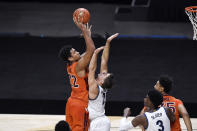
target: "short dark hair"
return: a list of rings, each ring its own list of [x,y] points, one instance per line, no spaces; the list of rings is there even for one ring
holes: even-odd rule
[[[69,125],[66,121],[62,120],[58,122],[55,126],[55,131],[71,131]]]
[[[149,98],[153,104],[155,108],[155,109],[159,107],[158,106],[162,104],[163,100],[163,98],[162,94],[158,91],[154,89],[153,90],[149,90],[148,92],[148,96]]]
[[[67,59],[72,56],[71,55],[70,51],[72,48],[72,46],[70,45],[66,45],[62,47],[59,52],[59,56],[64,62],[68,63],[71,62]]]
[[[113,78],[114,78],[113,74],[110,74],[104,81],[103,85],[102,83],[102,88],[107,89],[111,89],[114,83],[113,82]]]
[[[171,78],[167,75],[161,75],[159,79],[159,81],[160,85],[164,88],[164,92],[167,93],[169,93],[171,90],[173,81],[172,78]]]

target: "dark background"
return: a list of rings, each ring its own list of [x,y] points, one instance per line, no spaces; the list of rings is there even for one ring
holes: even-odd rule
[[[176,97],[180,98],[185,104],[197,104],[196,99],[196,84],[197,76],[196,78],[197,70],[196,71],[197,63],[197,45],[196,41],[185,39],[147,39],[125,38],[119,37],[112,42],[109,65],[109,71],[114,73],[115,77],[115,87],[109,91],[107,99],[110,104],[107,104],[108,108],[116,109],[115,114],[120,114],[120,108],[127,106],[132,106],[139,103],[138,109],[143,106],[143,99],[149,89],[152,89],[161,74],[168,74],[174,78],[174,86],[171,94]],[[19,101],[28,102],[24,106],[40,103],[38,106],[30,106],[32,110],[38,110],[37,107],[41,106],[40,113],[48,113],[43,111],[43,108],[47,108],[44,106],[52,106],[52,112],[48,111],[50,113],[63,113],[63,110],[57,108],[58,102],[60,103],[65,102],[70,94],[70,86],[66,75],[64,63],[58,58],[58,52],[61,47],[67,43],[71,44],[81,52],[84,48],[85,44],[83,38],[78,37],[60,38],[18,37],[1,37],[0,41],[1,45],[0,52],[1,56],[0,59],[1,63],[0,68],[1,73],[0,77],[1,81],[0,86],[0,99],[3,101]],[[105,39],[98,36],[93,38],[97,47],[101,46]],[[16,102],[16,108],[23,108],[18,106],[18,102]],[[53,111],[53,109],[57,110],[61,110],[61,112]],[[49,103],[55,101],[57,101],[52,104]],[[7,105],[10,102],[6,102]],[[26,110],[27,113],[30,110]]]

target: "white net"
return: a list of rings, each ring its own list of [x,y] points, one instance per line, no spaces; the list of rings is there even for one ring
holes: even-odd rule
[[[193,26],[194,36],[193,35],[193,40],[197,40],[197,6],[193,7],[195,6],[191,7],[187,7],[185,10],[186,14],[189,16],[189,20],[190,20]]]

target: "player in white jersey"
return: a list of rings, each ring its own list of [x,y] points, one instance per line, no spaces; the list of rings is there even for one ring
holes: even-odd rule
[[[164,107],[160,107],[159,109],[154,112],[146,112],[145,115],[147,119],[148,123],[148,125],[146,129],[148,131],[155,131],[153,130],[158,131],[158,130],[165,131],[163,130],[167,131],[170,131],[170,121],[166,113],[166,109]]]
[[[144,105],[148,107],[149,107],[150,111],[143,114],[137,116],[131,121],[127,121],[127,118],[130,113],[129,114],[130,110],[131,109],[127,108],[124,111],[124,115],[125,117],[121,119],[120,126],[120,131],[126,131],[133,128],[134,127],[139,126],[143,126],[146,131],[170,131],[170,122],[175,122],[175,116],[171,110],[170,108],[158,107],[162,104],[163,100],[163,97],[161,93],[155,90],[150,90],[144,100]]]
[[[111,40],[112,40],[118,36],[118,32],[107,39],[106,44],[106,45],[95,50],[90,62],[89,67],[88,86],[89,84],[89,100],[88,107],[90,123],[89,131],[110,131],[110,120],[105,115],[105,109],[106,95],[107,89],[108,89],[112,88],[113,82],[113,75],[110,73],[108,73],[108,65],[109,52]],[[97,57],[99,53],[102,49],[103,51],[101,62],[100,73],[99,73],[97,78],[95,78],[95,74],[97,66]]]

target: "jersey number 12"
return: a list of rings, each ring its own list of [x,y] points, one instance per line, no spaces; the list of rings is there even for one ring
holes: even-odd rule
[[[73,75],[69,75],[70,81],[71,86],[75,88],[78,88],[79,86],[80,85],[76,84],[77,78]],[[72,82],[72,80],[73,80],[73,81]]]

